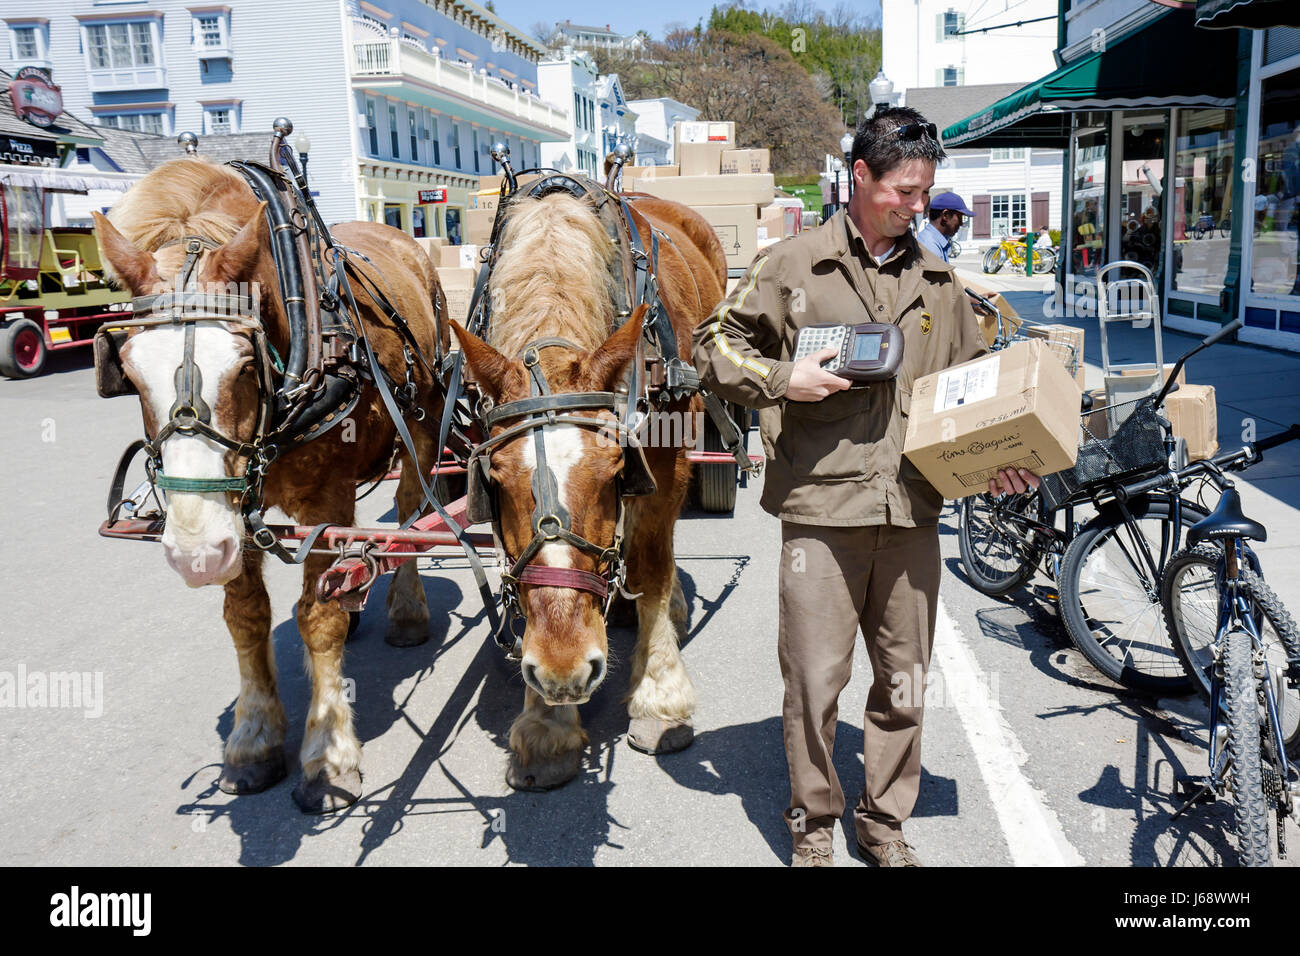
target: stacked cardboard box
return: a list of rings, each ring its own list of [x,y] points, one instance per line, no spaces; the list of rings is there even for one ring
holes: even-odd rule
[[[448,313],[450,317],[463,325],[466,321],[477,273],[477,270],[470,268],[439,268],[438,277],[448,305]]]
[[[1165,415],[1172,424],[1174,434],[1186,440],[1189,460],[1193,461],[1212,457],[1218,453],[1219,447],[1217,439],[1217,406],[1214,386],[1204,385],[1183,385],[1165,399]]]
[[[1084,330],[1061,324],[1025,325],[1025,331],[1028,336],[1047,340],[1049,347],[1075,379],[1082,390],[1086,388],[1086,367],[1084,359]]]

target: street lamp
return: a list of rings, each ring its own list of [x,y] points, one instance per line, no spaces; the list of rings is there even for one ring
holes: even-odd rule
[[[851,153],[855,134],[851,131],[847,131],[840,141],[840,147],[843,155],[845,168],[848,172],[848,197],[851,199],[853,192],[853,170],[851,158]]]
[[[892,105],[894,86],[893,82],[887,78],[881,69],[869,85],[869,92],[873,105],[878,109],[882,106]]]
[[[311,142],[309,137],[305,132],[301,132],[295,137],[294,146],[298,154],[299,159],[304,182],[307,180],[307,168],[309,152],[311,147]]]

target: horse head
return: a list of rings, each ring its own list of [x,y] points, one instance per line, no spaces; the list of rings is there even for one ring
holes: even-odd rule
[[[234,321],[210,318],[134,328],[120,351],[123,372],[139,393],[145,429],[166,478],[183,479],[168,490],[166,521],[162,541],[167,561],[191,587],[226,584],[242,572],[241,550],[245,531],[237,482],[225,480],[222,490],[202,490],[201,479],[220,486],[225,479],[244,479],[249,461],[206,432],[210,430],[236,446],[254,441],[259,421],[263,386],[255,343],[246,322]],[[114,279],[136,298],[153,296],[154,315],[165,315],[168,308],[181,308],[196,293],[213,293],[243,302],[269,330],[278,327],[267,315],[280,308],[263,204],[250,201],[242,205],[243,218],[227,217],[224,231],[211,227],[223,217],[211,216],[178,222],[171,231],[192,234],[226,232],[226,239],[204,234],[201,246],[188,250],[186,241],[160,240],[155,234],[138,245],[99,213],[94,215],[100,246]],[[131,221],[139,206],[128,204],[122,218]],[[151,235],[145,228],[129,228],[138,237]],[[201,421],[207,428],[192,428],[186,422]],[[188,351],[192,372],[184,374]],[[196,254],[186,278],[186,261]]]
[[[490,454],[490,478],[497,491],[496,528],[509,565],[515,564],[550,526],[537,501],[547,482],[553,490],[559,524],[591,548],[575,544],[570,536],[547,537],[528,563],[533,568],[570,569],[599,577],[608,577],[608,549],[616,547],[622,509],[619,480],[626,463],[613,412],[577,408],[559,415],[593,419],[595,427],[533,419],[536,423],[501,441]],[[603,602],[597,593],[572,584],[562,575],[551,575],[557,584],[530,583],[525,576],[518,585],[519,606],[527,622],[522,642],[521,670],[526,683],[550,705],[583,703],[588,699],[606,675],[608,651]],[[552,346],[536,353],[551,394],[614,392],[636,350],[646,309],[643,305],[622,328],[592,351]],[[522,360],[506,356],[452,321],[452,325],[474,380],[497,409],[530,396],[530,374]],[[520,419],[505,419],[491,429],[497,437],[519,424]],[[540,433],[545,467],[539,474],[537,444]],[[570,575],[570,579],[591,580],[580,575]]]

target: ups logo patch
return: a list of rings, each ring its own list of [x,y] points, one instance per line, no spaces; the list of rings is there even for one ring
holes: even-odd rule
[[[922,333],[927,335],[930,333],[932,326],[932,318],[931,313],[922,311],[920,327]]]

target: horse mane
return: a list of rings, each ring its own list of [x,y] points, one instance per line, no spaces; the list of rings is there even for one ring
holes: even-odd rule
[[[589,351],[601,346],[612,326],[614,290],[609,268],[615,252],[609,238],[590,205],[562,192],[539,198],[524,197],[512,203],[507,219],[499,255],[491,274],[490,289],[493,317],[488,343],[507,356],[517,356],[529,342],[544,336],[560,336]]]
[[[194,234],[202,235],[219,242],[226,242],[246,223],[257,208],[257,202],[243,177],[233,169],[201,158],[186,157],[164,163],[143,177],[114,204],[108,216],[113,225],[138,247],[147,251],[155,251],[165,242]]]

